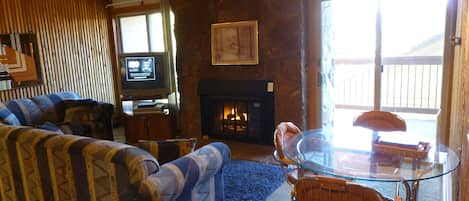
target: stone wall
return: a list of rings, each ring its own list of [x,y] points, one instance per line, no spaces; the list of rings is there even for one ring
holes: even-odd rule
[[[201,133],[200,104],[197,88],[199,80],[213,79],[224,80],[270,80],[274,81],[275,105],[275,123],[282,121],[291,121],[299,125],[303,125],[303,120],[301,66],[301,0],[205,0],[192,1],[184,0],[171,0],[176,21],[175,26],[177,45],[177,62],[178,83],[181,96],[180,124],[182,131],[181,135],[188,136],[200,137]],[[211,32],[211,23],[244,21],[246,20],[257,20],[259,28],[259,65],[229,66],[211,66],[211,52],[210,48]]]

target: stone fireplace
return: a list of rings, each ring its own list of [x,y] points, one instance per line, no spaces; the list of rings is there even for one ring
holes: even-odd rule
[[[176,65],[177,71],[178,87],[180,94],[180,109],[178,115],[178,136],[201,138],[208,135],[204,130],[202,134],[201,104],[201,96],[198,91],[200,81],[209,80],[266,80],[273,81],[274,109],[274,125],[284,121],[290,121],[300,126],[307,125],[309,129],[320,125],[320,121],[313,117],[318,113],[310,109],[320,105],[314,91],[316,87],[317,57],[305,58],[301,56],[308,53],[315,54],[317,50],[313,49],[303,52],[308,44],[318,44],[314,37],[304,41],[303,35],[307,31],[315,31],[314,26],[305,30],[303,13],[306,1],[281,0],[277,1],[263,0],[254,1],[244,0],[226,0],[222,1],[214,0],[191,1],[183,0],[171,0],[171,5],[175,15],[175,33],[177,45]],[[219,66],[211,64],[211,24],[215,23],[245,21],[248,20],[258,20],[259,58],[259,65],[225,65]],[[266,132],[270,137],[272,133]],[[310,99],[305,97],[315,97]]]
[[[212,139],[232,140],[260,144],[272,144],[274,128],[274,103],[273,82],[265,80],[201,80],[199,84],[198,92],[200,97],[202,135],[206,135]]]

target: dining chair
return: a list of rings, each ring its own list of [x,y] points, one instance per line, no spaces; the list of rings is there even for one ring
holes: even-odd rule
[[[401,117],[393,113],[385,111],[369,111],[361,114],[355,118],[353,122],[353,126],[359,126],[371,129],[377,131],[406,131],[407,128],[405,120]],[[397,190],[399,187],[399,183],[396,183]],[[399,195],[397,195],[395,200],[399,199]]]
[[[295,189],[296,193],[294,199],[296,201],[385,201],[392,200],[382,196],[379,192],[374,189],[367,186],[342,179],[338,178],[318,175],[314,175],[312,176],[306,176],[299,179],[295,185]]]
[[[297,135],[301,134],[301,130],[292,122],[280,122],[277,126],[274,132],[274,140],[275,150],[273,154],[274,158],[279,162],[282,168],[283,173],[287,180],[287,181],[292,187],[291,195],[293,197],[295,193],[294,190],[294,185],[298,180],[298,174],[299,168],[297,163],[286,156],[285,142],[290,140],[294,140]],[[308,171],[303,171],[303,175],[314,175],[315,173]],[[297,153],[289,153],[290,156],[293,156]]]
[[[406,123],[404,119],[397,115],[393,113],[385,111],[369,111],[361,114],[355,118],[353,122],[353,126],[359,126],[369,128],[378,131],[406,131]]]
[[[277,126],[275,131],[274,132],[274,143],[275,147],[274,156],[280,163],[282,166],[295,165],[297,164],[292,160],[285,156],[284,142],[288,140],[291,140],[301,133],[301,131],[294,123],[290,122],[280,122]]]

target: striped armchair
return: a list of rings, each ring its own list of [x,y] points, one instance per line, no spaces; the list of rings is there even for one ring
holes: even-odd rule
[[[0,103],[0,122],[11,125],[20,125],[33,127],[56,131],[60,131],[67,134],[81,135],[100,139],[113,140],[112,125],[112,117],[114,109],[113,105],[108,103],[100,102],[90,99],[84,99],[74,92],[61,92],[50,94],[37,96],[30,98],[18,99],[2,103]]]
[[[224,197],[222,173],[223,166],[230,158],[230,151],[224,143],[211,143],[187,155],[160,166],[157,161],[151,154],[133,146],[114,142],[73,135],[64,135],[56,132],[28,127],[0,124],[0,198],[5,201],[24,200],[51,200],[60,201],[64,200],[131,201],[135,200],[152,201],[180,200],[185,201],[195,200],[202,201],[222,201]]]

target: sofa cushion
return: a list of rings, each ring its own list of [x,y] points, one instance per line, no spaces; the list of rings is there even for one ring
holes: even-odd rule
[[[69,91],[66,91],[62,92],[50,94],[50,96],[56,96],[60,97],[61,100],[72,100],[81,99],[81,96],[74,92]]]
[[[60,114],[60,110],[63,113],[63,109],[59,108],[61,107],[62,98],[61,100],[60,96],[56,96],[56,98],[51,98],[55,96],[41,95],[40,96],[36,96],[31,98],[31,99],[39,108],[42,111],[43,115],[43,120],[46,121],[55,122],[59,122],[63,120],[63,114]]]
[[[188,201],[193,200],[204,201],[223,200],[223,179],[222,174],[223,166],[229,159],[229,150],[226,145],[219,143],[212,143],[188,155],[166,164],[160,167],[157,161],[149,153],[129,145],[114,142],[71,135],[63,135],[41,129],[34,129],[24,126],[15,126],[0,124],[0,153],[1,167],[0,194],[5,195],[12,200],[117,200],[121,201],[180,200]]]
[[[9,200],[122,200],[140,200],[139,188],[143,179],[158,172],[159,168],[158,162],[148,153],[131,146],[108,141],[94,139],[71,135],[63,135],[40,129],[33,129],[29,127],[0,125],[0,159],[5,162],[0,165],[2,178],[0,191],[1,195],[8,195]]]
[[[60,128],[56,125],[50,122],[45,122],[44,124],[36,126],[36,128],[44,129],[47,130],[60,133],[63,133],[61,129],[62,128]]]
[[[21,123],[15,115],[2,103],[0,103],[0,121],[10,125],[21,125]]]
[[[31,100],[29,99],[18,99],[11,101],[6,104],[7,108],[13,113],[14,113],[22,125],[32,126],[43,123],[42,122],[42,113],[38,106]]]

